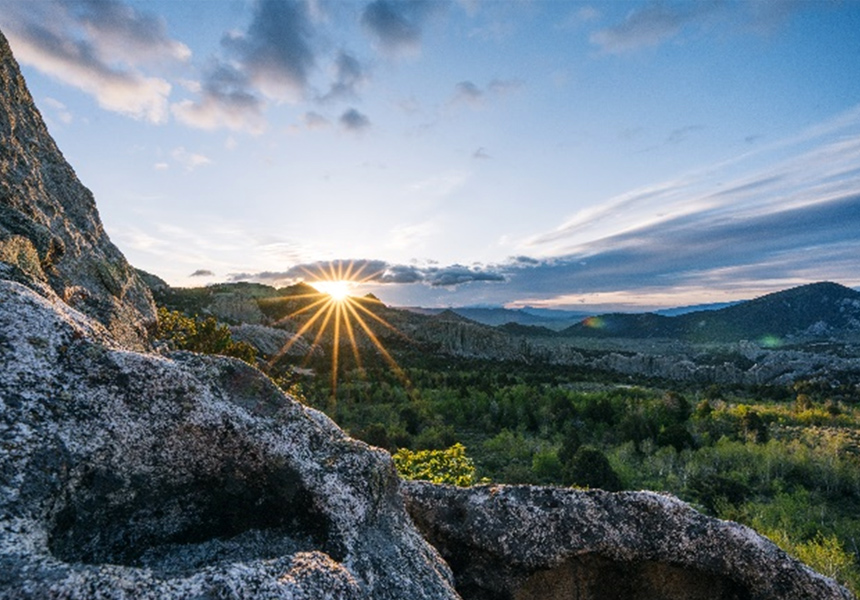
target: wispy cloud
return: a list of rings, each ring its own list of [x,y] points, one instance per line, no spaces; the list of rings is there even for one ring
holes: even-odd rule
[[[233,130],[260,133],[265,127],[263,113],[267,99],[296,102],[303,99],[307,93],[309,74],[316,64],[316,57],[313,46],[314,31],[307,2],[294,0],[261,0],[255,4],[251,22],[245,32],[230,31],[222,38],[223,58],[212,58],[199,86],[200,91],[198,100],[185,100],[172,106],[173,112],[179,120],[190,126],[205,129],[228,128]]]
[[[263,115],[264,101],[250,89],[249,81],[243,73],[229,64],[213,61],[200,87],[200,97],[196,101],[184,100],[173,105],[171,109],[176,118],[181,122],[192,127],[210,130],[224,127],[236,131],[244,131],[257,134],[264,130],[265,124]]]
[[[630,292],[661,288],[737,289],[740,284],[751,290],[771,286],[771,290],[795,282],[831,278],[850,284],[860,281],[852,262],[860,250],[860,163],[860,110],[854,109],[793,139],[687,175],[612,198],[602,206],[582,211],[556,230],[531,239],[525,248],[544,257],[536,264],[510,263],[508,292],[528,292],[527,298],[562,302],[600,292]]]
[[[590,41],[607,54],[623,54],[661,45],[674,40],[680,40],[691,33],[722,31],[737,33],[771,34],[776,28],[781,27],[795,14],[808,7],[817,4],[793,0],[784,0],[769,2],[726,2],[705,0],[698,2],[669,3],[661,2],[652,2],[631,10],[621,22],[598,30],[591,34]]]
[[[307,2],[293,0],[260,0],[256,5],[252,21],[246,33],[227,34],[221,43],[239,63],[251,83],[265,95],[274,99],[296,101],[303,98],[309,75],[317,60],[312,46],[313,32]]]
[[[518,90],[523,87],[523,81],[516,79],[506,80],[494,79],[489,82],[485,88],[482,88],[473,82],[468,80],[457,83],[452,97],[450,103],[454,105],[461,104],[470,105],[474,107],[482,106],[488,98],[502,96]]]
[[[301,120],[304,127],[311,130],[318,129],[322,129],[331,126],[330,120],[318,113],[313,111],[309,111],[303,114]]]
[[[605,53],[618,54],[638,50],[643,48],[657,46],[677,36],[685,26],[700,24],[721,6],[714,2],[699,2],[690,4],[670,5],[661,3],[649,4],[642,8],[631,11],[622,22],[614,26],[599,30],[591,35],[590,41],[600,47]]]
[[[188,171],[191,171],[199,167],[207,165],[211,163],[211,159],[201,154],[187,151],[184,147],[176,147],[171,153],[172,158],[181,165]]]
[[[356,98],[360,90],[368,80],[368,75],[364,66],[352,55],[344,51],[340,51],[335,60],[333,69],[334,75],[330,90],[318,99],[324,103],[339,100],[350,100]]]
[[[265,113],[268,107],[282,102],[297,103],[316,102],[322,104],[356,99],[369,80],[368,70],[358,58],[343,49],[331,55],[330,83],[325,94],[315,90],[311,82],[312,76],[325,71],[319,67],[326,63],[325,44],[319,39],[326,36],[318,30],[326,20],[321,16],[319,4],[307,0],[260,0],[254,4],[250,24],[245,31],[229,31],[222,38],[220,55],[211,57],[200,81],[188,87],[197,97],[173,104],[172,111],[178,119],[189,126],[206,129],[225,128],[257,134],[266,128]],[[353,109],[341,117],[341,125],[353,132],[365,129],[370,121]],[[304,121],[308,129],[316,129],[328,122],[321,117]],[[311,117],[318,113],[306,112]]]
[[[172,87],[166,79],[146,74],[145,65],[160,61],[185,61],[191,56],[186,46],[168,36],[162,20],[145,12],[139,11],[114,0],[65,2],[57,0],[29,3],[4,0],[0,4],[0,21],[18,59],[59,80],[92,95],[102,108],[156,123],[164,122],[168,116],[168,100]]]

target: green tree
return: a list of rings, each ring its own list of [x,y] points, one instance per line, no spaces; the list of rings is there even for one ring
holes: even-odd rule
[[[618,476],[612,468],[606,456],[600,450],[590,446],[581,446],[569,462],[563,466],[563,480],[566,485],[575,485],[585,487],[598,488],[610,491],[620,491],[623,486]]]
[[[439,483],[467,487],[475,483],[475,467],[472,459],[467,456],[465,447],[461,443],[457,443],[444,450],[430,450],[412,451],[405,448],[399,449],[392,457],[399,474],[403,479],[424,480]]]

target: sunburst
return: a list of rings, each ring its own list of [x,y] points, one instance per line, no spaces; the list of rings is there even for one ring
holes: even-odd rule
[[[340,355],[341,339],[348,341],[357,367],[361,369],[363,365],[357,337],[357,330],[364,333],[379,353],[398,376],[405,381],[405,374],[368,323],[375,322],[396,333],[403,335],[392,325],[365,305],[376,301],[351,295],[360,285],[377,278],[380,272],[364,274],[366,263],[356,268],[354,262],[335,261],[328,264],[328,268],[315,272],[305,268],[309,283],[318,292],[297,295],[291,298],[310,300],[309,304],[287,315],[287,319],[306,314],[310,315],[294,335],[269,362],[270,368],[287,353],[294,344],[313,328],[317,328],[311,347],[318,347],[326,333],[331,334],[332,348],[331,390],[333,399],[336,395]]]

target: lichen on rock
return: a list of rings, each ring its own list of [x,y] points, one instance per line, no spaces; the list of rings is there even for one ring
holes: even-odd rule
[[[238,360],[182,352],[168,357],[122,350],[103,327],[58,300],[49,301],[19,283],[0,281],[0,446],[0,597],[5,598],[141,598],[255,597],[278,598],[455,598],[447,566],[411,525],[399,495],[397,475],[388,454],[351,439],[325,418],[286,396],[261,373]]]

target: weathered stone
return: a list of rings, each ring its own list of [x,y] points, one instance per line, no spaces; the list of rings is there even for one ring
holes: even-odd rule
[[[234,340],[248,343],[258,350],[262,356],[272,357],[283,353],[289,356],[323,355],[320,346],[312,346],[302,337],[283,329],[256,324],[243,324],[235,326],[230,326],[231,335]]]
[[[458,592],[467,600],[564,600],[780,600],[791,599],[842,600],[854,598],[848,591],[795,560],[747,527],[702,515],[674,497],[648,492],[611,492],[523,486],[483,486],[460,488],[408,481],[403,488],[411,518],[452,567]]]
[[[388,454],[346,437],[327,417],[292,400],[256,370],[237,360],[183,353],[165,357],[120,349],[103,327],[56,299],[50,300],[15,282],[0,281],[0,572],[0,598],[455,598],[447,566],[411,525],[398,492],[399,481]]]
[[[56,294],[81,311],[103,323],[120,343],[130,348],[140,349],[146,346],[149,331],[155,326],[155,311],[149,291],[103,230],[91,192],[83,186],[49,134],[28,90],[5,37],[0,32],[0,260],[13,268],[16,273],[8,275],[37,289],[43,289],[32,282],[47,283]]]

